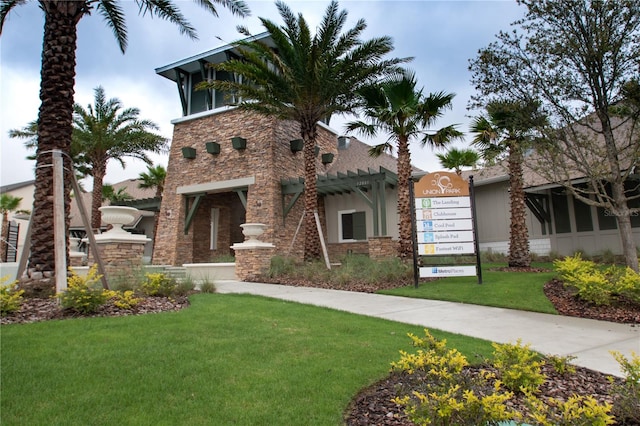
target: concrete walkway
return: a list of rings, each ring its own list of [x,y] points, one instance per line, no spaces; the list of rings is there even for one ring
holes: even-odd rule
[[[530,344],[532,349],[543,353],[564,356],[571,355],[577,357],[572,363],[605,373],[622,376],[619,365],[608,351],[616,350],[630,357],[632,351],[640,356],[640,325],[632,325],[490,307],[449,302],[314,288],[232,281],[215,281],[218,293],[246,293],[331,308],[338,310],[446,331],[502,343],[514,343],[520,338],[523,344]]]

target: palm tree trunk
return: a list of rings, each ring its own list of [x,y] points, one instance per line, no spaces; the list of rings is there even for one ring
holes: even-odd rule
[[[412,258],[413,254],[412,229],[411,225],[412,221],[411,215],[413,210],[410,204],[410,190],[411,168],[409,144],[407,136],[400,136],[398,139],[398,158],[397,162],[398,166],[398,204],[399,226],[399,257],[403,260],[407,260]]]
[[[7,258],[8,246],[8,236],[9,230],[8,215],[6,212],[2,212],[2,226],[0,234],[0,262],[6,262]]]
[[[518,149],[510,146],[509,151],[508,163],[510,180],[510,239],[508,261],[509,267],[529,267],[531,263],[529,248],[528,233],[526,225],[526,208],[523,179],[523,153]]]
[[[103,182],[106,171],[106,162],[98,162],[93,164],[92,170],[93,178],[92,200],[91,213],[91,226],[94,233],[100,232],[101,224],[101,213],[99,209],[102,205],[102,194]]]
[[[318,204],[317,187],[316,159],[315,148],[317,136],[317,128],[315,122],[311,123],[301,123],[301,135],[304,142],[304,163],[305,169],[304,180],[304,195],[305,217],[304,221],[305,227],[304,256],[305,261],[317,260],[320,256],[320,243],[314,213],[317,209]]]
[[[41,102],[38,119],[38,141],[35,178],[34,201],[32,212],[31,250],[27,272],[30,277],[39,278],[41,272],[46,278],[55,272],[55,259],[52,221],[53,213],[53,175],[51,150],[57,149],[68,155],[70,151],[72,131],[72,117],[74,98],[77,33],[77,23],[86,11],[85,1],[40,1],[40,6],[45,12],[44,34],[42,56],[40,96]],[[70,186],[65,184],[65,222],[69,227]],[[73,169],[69,158],[64,155],[65,181],[69,183]]]

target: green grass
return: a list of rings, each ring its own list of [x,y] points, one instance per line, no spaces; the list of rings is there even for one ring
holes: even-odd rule
[[[245,295],[200,294],[191,298],[192,306],[179,312],[115,318],[88,318],[2,326],[2,391],[0,397],[0,422],[4,425],[177,425],[338,425],[342,423],[342,415],[351,398],[361,389],[387,374],[391,362],[399,359],[399,349],[409,350],[408,332],[422,335],[422,328],[414,326],[277,300]],[[431,330],[434,337],[447,339],[449,347],[455,347],[472,360],[479,354],[488,358],[492,350],[489,342]]]
[[[557,314],[557,312],[550,301],[545,296],[543,290],[544,284],[557,274],[553,272],[530,273],[526,272],[503,272],[491,270],[506,264],[482,264],[483,284],[478,285],[476,277],[452,277],[439,279],[435,281],[421,283],[417,289],[413,286],[381,291],[378,293],[416,298],[420,298],[458,302],[530,311]],[[552,269],[552,263],[534,264],[531,266]]]

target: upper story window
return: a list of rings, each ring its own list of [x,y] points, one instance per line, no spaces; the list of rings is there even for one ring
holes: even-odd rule
[[[189,96],[188,103],[189,107],[188,112],[189,115],[204,111],[222,107],[228,105],[234,104],[236,100],[231,93],[213,90],[196,90],[197,85],[204,80],[201,71],[189,74]],[[234,81],[234,74],[224,71],[217,71],[209,68],[206,73],[206,78],[227,81]]]

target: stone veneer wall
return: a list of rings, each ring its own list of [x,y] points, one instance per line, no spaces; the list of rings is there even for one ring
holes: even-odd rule
[[[337,243],[329,243],[327,246],[329,254],[329,257],[332,262],[338,262],[340,259],[348,254],[358,254],[369,255],[369,245],[367,241],[357,241],[359,242]]]
[[[104,265],[105,272],[108,279],[114,277],[131,275],[134,270],[142,265],[142,260],[144,252],[144,244],[138,243],[116,242],[112,243],[97,244],[99,255]],[[93,266],[94,260],[92,250],[89,250],[88,260],[88,264]]]
[[[214,254],[209,250],[208,233],[210,204],[203,201],[187,234],[183,234],[186,214],[185,196],[177,193],[177,187],[243,178],[254,177],[256,183],[248,187],[247,206],[244,221],[264,223],[267,227],[260,240],[275,244],[277,254],[287,253],[304,208],[302,196],[284,219],[280,179],[302,177],[304,169],[303,152],[291,153],[289,141],[300,137],[297,123],[281,121],[234,109],[229,109],[176,123],[174,129],[155,245],[153,263],[178,265],[182,264],[207,261]],[[321,150],[317,158],[317,171],[322,174],[321,154],[330,152],[338,155],[336,135],[321,126],[317,143]],[[302,256],[304,225],[290,255]],[[231,138],[237,136],[247,139],[246,150],[235,150],[231,144]],[[222,151],[215,156],[206,152],[205,143],[211,141],[218,142]],[[196,159],[184,159],[180,150],[184,147],[196,148]],[[218,242],[219,250],[223,250],[222,244],[233,243],[221,235]],[[235,192],[224,194],[237,197]],[[225,220],[221,209],[221,222]],[[319,210],[322,220],[325,213]]]
[[[369,237],[369,254],[370,258],[374,259],[378,259],[396,257],[398,254],[398,242],[394,240],[389,236],[382,236],[378,237]]]

